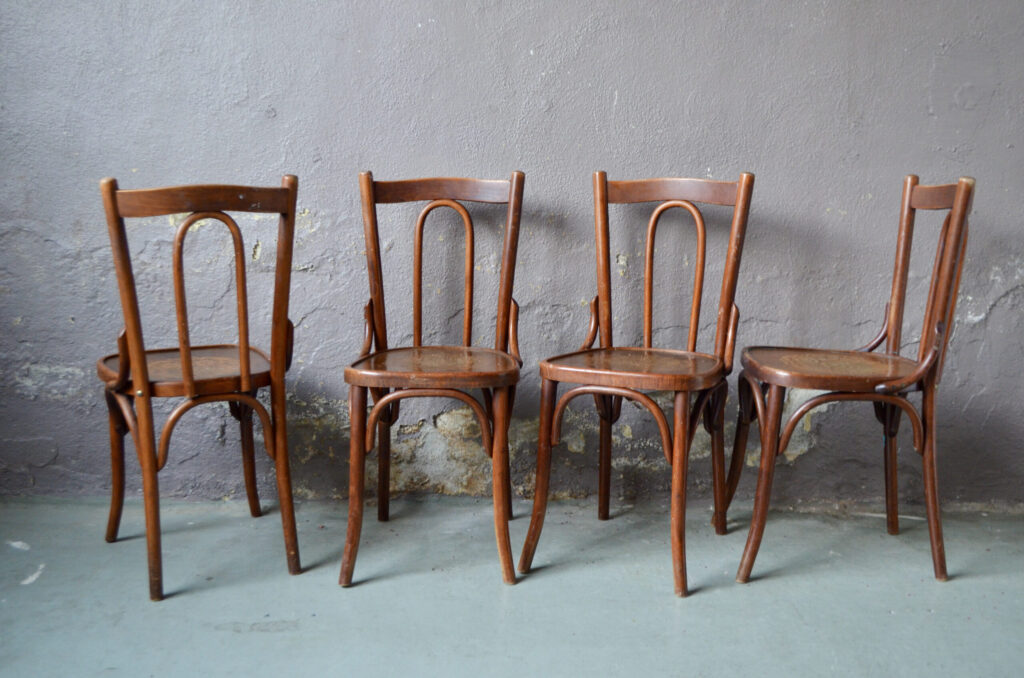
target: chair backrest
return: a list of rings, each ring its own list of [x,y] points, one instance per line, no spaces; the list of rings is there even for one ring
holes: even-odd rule
[[[734,207],[717,316],[714,352],[727,366],[731,366],[734,334],[738,315],[734,299],[754,179],[754,175],[744,172],[736,182],[729,182],[690,178],[668,178],[622,181],[608,181],[605,172],[599,171],[593,175],[599,307],[599,321],[601,345],[610,348],[613,344],[608,204],[658,202],[648,222],[645,252],[643,327],[643,345],[649,349],[652,345],[653,324],[652,317],[654,282],[653,269],[656,230],[661,217],[668,209],[679,208],[690,214],[696,227],[696,246],[695,279],[691,304],[687,350],[695,352],[703,291],[706,236],[703,214],[695,203],[704,203]]]
[[[465,237],[464,280],[463,344],[470,347],[472,340],[474,245],[474,223],[463,202],[506,204],[507,210],[498,291],[494,349],[508,352],[512,294],[518,243],[524,176],[523,172],[513,172],[509,180],[485,180],[465,178],[430,178],[396,181],[375,181],[371,172],[362,172],[360,176],[365,241],[376,350],[388,349],[385,299],[376,205],[388,203],[427,202],[419,214],[414,230],[413,293],[413,345],[420,346],[422,342],[422,308],[423,234],[427,216],[437,208],[445,207],[454,210],[463,221]]]
[[[968,215],[972,205],[975,183],[974,178],[962,177],[955,184],[935,185],[921,185],[917,175],[908,175],[904,182],[893,282],[886,323],[887,333],[887,353],[899,354],[902,335],[902,328],[915,220],[917,210],[934,210],[947,212],[940,232],[921,332],[918,361],[922,361],[933,347],[936,333],[941,330],[940,356],[937,367],[936,382],[941,374],[953,319],[968,236]]]
[[[291,325],[288,319],[288,309],[297,186],[297,177],[285,175],[280,188],[219,185],[196,185],[149,189],[120,190],[115,178],[102,179],[101,185],[125,325],[124,342],[118,341],[123,371],[126,359],[131,368],[133,391],[137,394],[148,394],[149,377],[145,359],[145,346],[136,287],[124,219],[187,213],[187,218],[178,226],[174,242],[172,268],[179,350],[186,395],[195,396],[184,274],[183,250],[186,236],[199,222],[216,221],[227,227],[233,243],[237,311],[239,362],[242,392],[250,390],[251,380],[247,290],[245,272],[245,250],[240,228],[228,213],[279,213],[276,268],[271,326],[271,378],[279,383],[283,380],[291,348]]]

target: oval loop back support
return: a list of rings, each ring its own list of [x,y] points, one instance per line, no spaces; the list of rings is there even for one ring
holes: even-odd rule
[[[448,207],[460,215],[465,228],[464,298],[463,345],[469,347],[472,342],[473,275],[474,257],[474,234],[472,218],[464,206],[454,200],[446,199],[436,199],[427,204],[420,213],[416,223],[414,239],[413,312],[413,345],[418,347],[422,345],[422,272],[423,234],[426,218],[430,212],[440,207]]]
[[[742,173],[736,182],[711,181],[706,179],[674,178],[609,181],[605,172],[597,171],[593,176],[595,231],[598,289],[598,322],[601,347],[613,347],[609,205],[615,203],[661,202],[652,216],[648,228],[645,280],[644,345],[651,348],[653,336],[651,303],[653,294],[652,258],[655,225],[662,213],[671,207],[681,207],[689,212],[697,223],[700,261],[696,264],[695,276],[698,281],[694,293],[687,349],[694,352],[699,328],[700,305],[703,292],[706,227],[698,205],[711,204],[733,207],[718,307],[713,353],[722,358],[727,368],[731,368],[738,311],[735,305],[735,294],[754,180],[754,174]]]
[[[684,209],[692,216],[696,230],[697,241],[696,246],[697,250],[694,271],[694,282],[688,335],[687,350],[692,352],[696,350],[696,345],[701,306],[705,262],[706,242],[706,230],[702,213],[693,203],[685,200],[671,200],[662,203],[655,209],[649,220],[646,237],[643,322],[644,326],[643,342],[645,348],[651,348],[653,336],[653,289],[654,273],[653,269],[656,233],[661,216],[668,210],[674,208]]]
[[[246,278],[243,240],[240,229],[230,216],[222,212],[197,212],[190,215],[179,227],[175,236],[173,256],[173,276],[182,376],[187,397],[192,398],[196,396],[189,332],[183,258],[184,241],[192,226],[204,220],[218,221],[227,227],[232,239],[235,268],[235,280],[237,304],[239,363],[241,391],[251,391],[251,378]]]
[[[468,209],[462,203],[471,202],[505,204],[507,208],[504,233],[500,252],[501,259],[497,299],[494,346],[496,350],[509,351],[512,296],[521,211],[524,174],[516,170],[508,180],[490,180],[463,178],[430,178],[394,181],[376,181],[371,172],[362,172],[359,176],[370,297],[372,301],[374,350],[381,351],[389,348],[381,245],[377,214],[378,204],[431,201],[421,213],[419,230],[427,213],[440,206],[452,207],[462,216],[468,234],[472,232],[472,220],[467,220]],[[470,244],[466,251],[466,306],[464,310],[464,342],[467,346],[471,342],[473,249]],[[422,312],[420,301],[414,301],[414,316]],[[420,273],[414,271],[414,288],[419,288]],[[421,253],[422,241],[414,248]],[[417,345],[422,340],[421,333]]]

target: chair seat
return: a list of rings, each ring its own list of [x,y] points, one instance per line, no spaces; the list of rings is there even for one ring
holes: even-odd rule
[[[541,376],[552,381],[628,388],[642,390],[660,390],[687,391],[702,390],[716,384],[724,375],[723,362],[714,355],[676,350],[629,347],[614,347],[585,350],[550,358],[540,363]]]
[[[845,350],[756,346],[745,349],[740,360],[745,370],[760,381],[781,386],[821,390],[859,392],[873,392],[876,386],[908,376],[917,368],[917,363],[907,358],[895,355]]]
[[[239,349],[237,345],[226,344],[192,347],[192,364],[195,387],[198,395],[236,392],[241,389],[241,382],[239,362]],[[185,396],[185,386],[182,379],[180,353],[178,348],[148,350],[145,354],[152,395],[156,397]],[[250,347],[250,365],[251,387],[255,389],[270,384],[270,362],[268,356],[259,349]],[[97,364],[97,375],[109,386],[116,382],[119,370],[119,357],[117,353],[101,358]]]
[[[357,361],[345,369],[345,382],[357,386],[383,388],[498,388],[516,384],[519,378],[519,365],[511,355],[494,349],[456,346],[423,346],[396,348],[374,353]]]

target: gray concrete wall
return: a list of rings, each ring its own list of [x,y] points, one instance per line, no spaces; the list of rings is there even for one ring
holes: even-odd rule
[[[889,287],[901,178],[914,171],[928,184],[975,175],[978,188],[958,317],[940,397],[940,484],[946,501],[1022,502],[1022,381],[1024,262],[1019,201],[1024,189],[1024,5],[1019,2],[786,2],[763,8],[744,2],[685,3],[529,2],[238,3],[5,2],[0,12],[0,493],[98,494],[110,485],[105,410],[92,364],[113,348],[120,317],[97,181],[115,175],[125,188],[198,182],[276,184],[286,171],[301,178],[292,317],[296,322],[296,359],[289,376],[292,472],[299,497],[342,497],[347,486],[347,401],[341,368],[356,356],[362,336],[361,308],[367,296],[356,173],[369,168],[381,179],[434,175],[505,177],[516,168],[527,174],[517,286],[525,367],[513,429],[514,482],[520,493],[531,494],[539,359],[575,348],[583,338],[594,284],[590,173],[603,168],[613,178],[690,174],[732,180],[743,170],[758,175],[738,299],[743,314],[737,344],[772,343],[854,347],[874,336]],[[816,413],[805,426],[775,484],[778,503],[870,499],[882,494],[881,439],[868,405],[847,405]],[[417,403],[404,408],[395,451],[397,489],[486,494],[490,474],[467,411]],[[194,412],[179,428],[161,483],[165,494],[206,497],[240,495],[236,428],[223,407]],[[629,407],[616,433],[615,491],[625,497],[666,491],[670,477],[647,417]],[[595,415],[579,403],[556,453],[555,492],[582,495],[596,488]],[[637,338],[642,228],[625,224],[640,213],[620,210],[612,249],[622,284],[616,310],[619,342]],[[657,343],[679,342],[686,322],[678,304],[690,275],[670,264],[683,258],[689,241],[668,231],[658,242],[661,279]],[[168,302],[170,224],[134,226],[144,299]],[[428,281],[438,304],[458,298],[458,237],[437,239]],[[262,219],[249,234],[252,293],[270,288],[273,224]],[[194,281],[196,321],[213,318],[231,287],[224,271]],[[911,310],[923,303],[937,224],[923,220],[910,290]],[[386,223],[390,263],[403,269],[410,263],[408,211],[391,210]],[[484,226],[478,264],[484,298],[495,288],[497,226]],[[902,482],[908,501],[920,500],[920,464],[903,437]],[[707,497],[710,482],[706,437],[699,433],[690,481]],[[391,290],[393,337],[409,336],[407,295],[397,283]],[[226,244],[204,233],[196,262],[227,264]],[[434,310],[433,337],[457,337],[460,319]],[[151,343],[174,330],[166,315],[153,313],[145,326]],[[712,258],[724,249],[722,212],[713,212]],[[261,483],[273,497],[271,465],[260,459]],[[129,487],[139,488],[137,464],[129,451]],[[710,274],[713,304],[721,265],[711,262]],[[479,310],[479,342],[493,305]],[[748,471],[740,492],[749,497],[753,473]]]

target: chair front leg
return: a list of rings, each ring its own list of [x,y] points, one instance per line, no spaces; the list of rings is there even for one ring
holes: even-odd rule
[[[350,444],[348,522],[339,580],[341,586],[350,586],[359,545],[363,514],[364,470],[366,447],[366,405],[367,391],[365,387],[351,386],[349,399],[350,415]]]
[[[492,477],[495,533],[504,582],[508,584],[514,584],[516,580],[511,551],[509,531],[509,483],[508,429],[511,414],[510,409],[511,401],[508,387],[495,389],[493,406],[494,410],[494,433],[492,441]]]
[[[761,421],[761,443],[762,447],[761,462],[750,529],[736,579],[740,583],[748,582],[754,561],[757,555],[764,530],[770,498],[773,476],[779,444],[781,420],[785,391],[783,386],[771,385],[768,391],[767,404],[765,416],[766,421]]]
[[[690,436],[689,392],[675,392],[674,409],[670,522],[670,535],[675,587],[675,595],[682,597],[687,596],[687,585],[685,551],[686,478]]]
[[[548,499],[551,462],[551,448],[552,422],[556,399],[558,382],[542,379],[536,470],[535,475],[535,489],[531,521],[518,565],[519,572],[524,574],[529,572],[542,529],[545,517]]]
[[[106,390],[105,397],[108,409],[108,421],[111,450],[111,501],[105,537],[106,542],[112,542],[116,541],[123,509],[125,484],[124,438],[128,430],[126,422],[114,395]]]
[[[149,398],[144,396],[136,399],[137,434],[135,442],[142,473],[145,515],[150,598],[155,601],[163,600],[161,539],[159,509],[159,487],[157,477],[158,468],[152,408]]]

